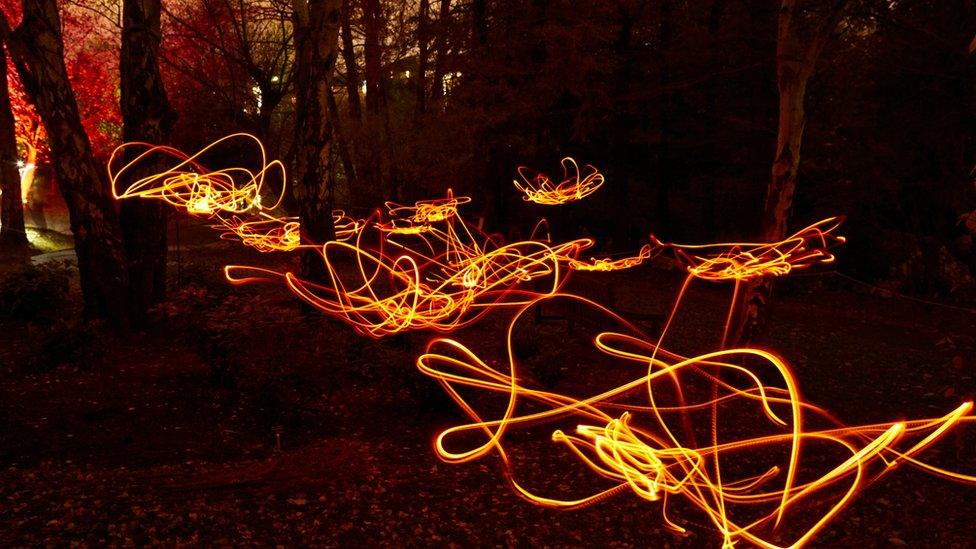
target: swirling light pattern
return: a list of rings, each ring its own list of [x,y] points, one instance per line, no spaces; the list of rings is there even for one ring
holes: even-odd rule
[[[192,215],[205,216],[217,221],[215,228],[223,231],[221,238],[238,240],[262,252],[291,251],[300,247],[300,227],[297,217],[278,216],[268,213],[280,207],[286,192],[286,175],[284,165],[278,160],[268,161],[264,147],[256,137],[244,133],[225,136],[192,155],[188,155],[172,147],[136,142],[123,144],[114,150],[107,165],[115,199],[145,198],[161,200]],[[201,160],[229,146],[256,151],[260,166],[256,171],[241,166],[210,171]],[[349,240],[358,232],[361,222],[349,218],[343,211],[334,211],[333,216],[338,240]],[[167,169],[139,177],[145,167],[158,163],[170,165]],[[122,181],[132,178],[134,173],[136,178],[123,190],[119,190]]]
[[[613,362],[612,371],[644,370],[627,383],[575,397],[534,387],[530,370],[519,365],[512,343],[520,320],[535,303],[523,307],[509,326],[507,366],[500,368],[489,364],[460,342],[447,338],[435,339],[416,363],[422,372],[438,381],[471,421],[442,430],[435,439],[435,451],[444,462],[463,463],[494,453],[501,458],[506,480],[518,495],[537,505],[556,508],[575,508],[599,503],[613,495],[628,491],[659,505],[665,525],[679,532],[686,531],[669,516],[671,500],[680,496],[706,515],[727,548],[741,541],[767,548],[804,545],[836,515],[860,489],[903,463],[956,481],[976,484],[975,476],[952,472],[923,461],[917,456],[955,426],[976,421],[970,401],[937,418],[847,427],[823,409],[801,398],[797,380],[784,360],[770,352],[752,348],[728,349],[687,358],[670,351],[612,312],[585,298],[564,294],[539,299],[577,299],[625,330],[599,332],[591,341],[604,358]],[[562,448],[566,468],[580,465],[607,481],[606,486],[587,492],[545,494],[530,487],[537,478],[520,477],[511,432],[541,425],[552,425],[551,440]],[[495,416],[478,409],[487,396],[470,394],[472,390],[500,396]],[[709,398],[707,391],[693,390],[711,385],[719,388]],[[586,388],[599,387],[599,379],[585,381]],[[806,503],[804,514],[791,512]],[[709,443],[698,442],[710,432]]]
[[[742,541],[763,547],[799,546],[811,540],[865,485],[903,464],[956,481],[976,484],[976,477],[947,470],[921,460],[918,455],[953,428],[976,421],[971,401],[935,418],[848,427],[800,394],[798,381],[782,357],[756,348],[725,348],[740,284],[834,261],[829,249],[845,241],[836,234],[840,218],[822,220],[778,242],[692,245],[665,244],[654,238],[631,257],[580,260],[581,251],[595,245],[591,238],[552,244],[541,220],[528,240],[506,244],[463,220],[458,208],[471,200],[448,191],[446,197],[407,205],[391,203],[360,221],[334,211],[337,241],[301,246],[298,219],[271,214],[284,197],[284,168],[278,161],[268,162],[257,138],[238,133],[189,156],[171,148],[134,143],[116,149],[109,166],[113,187],[144,163],[168,158],[172,168],[137,179],[116,197],[160,199],[192,214],[211,217],[223,234],[263,252],[318,249],[329,275],[327,282],[305,281],[291,272],[228,264],[224,272],[231,283],[280,282],[305,302],[351,325],[358,333],[376,338],[416,329],[448,333],[473,322],[495,308],[516,310],[507,330],[507,367],[494,367],[456,339],[435,338],[416,362],[421,372],[436,379],[470,420],[442,431],[435,439],[435,453],[446,462],[467,462],[495,453],[502,459],[506,479],[519,496],[545,507],[572,508],[595,504],[626,491],[659,504],[665,525],[680,532],[685,529],[669,517],[672,499],[680,497],[704,514],[728,548]],[[615,375],[581,381],[582,395],[540,388],[517,359],[513,340],[527,312],[549,300],[572,300],[593,311],[586,319],[604,318],[589,347],[594,361],[630,378],[619,386],[609,381]],[[665,249],[688,271],[660,334],[653,337],[592,300],[561,292],[571,271],[613,271],[636,267]],[[693,280],[733,281],[735,288],[720,345],[712,352],[686,358],[664,347],[663,342]],[[608,483],[602,488],[575,494],[544,494],[519,475],[511,432],[545,425],[568,463]],[[558,184],[520,168],[525,185],[515,184],[528,201],[551,206],[585,198],[604,182],[591,165],[582,176],[576,162],[564,158],[564,180]],[[208,171],[199,160],[213,148],[232,138],[252,143],[260,150],[260,168]],[[501,399],[495,415],[480,409],[493,395]],[[131,160],[116,169],[123,152],[134,148]],[[820,509],[816,515],[793,511],[801,506]],[[269,179],[281,186],[278,194],[267,191]],[[265,194],[274,197],[269,207],[261,202]]]
[[[592,194],[604,184],[604,176],[598,172],[596,168],[587,164],[582,171],[576,161],[570,157],[566,157],[561,161],[564,173],[562,181],[556,183],[545,173],[535,172],[525,167],[518,167],[518,173],[523,182],[513,181],[514,185],[523,195],[523,200],[542,205],[561,205],[571,202],[578,201]]]
[[[697,245],[665,244],[651,236],[653,247],[661,249],[673,249],[678,260],[693,277],[708,280],[738,280],[743,281],[764,276],[783,276],[795,269],[806,268],[818,263],[832,263],[835,257],[827,250],[846,241],[845,237],[834,234],[842,221],[841,217],[831,217],[813,224],[778,242],[772,243],[732,243]]]
[[[615,259],[611,258],[592,258],[588,261],[571,258],[567,258],[567,262],[570,268],[577,271],[597,271],[606,272],[623,270],[632,268],[642,264],[653,255],[654,250],[650,244],[641,247],[637,254],[633,256]]]
[[[342,319],[363,335],[378,338],[409,330],[425,329],[448,332],[472,323],[493,308],[520,306],[539,295],[552,295],[566,280],[561,260],[575,257],[582,244],[580,240],[558,245],[533,240],[504,244],[464,222],[454,208],[456,199],[450,193],[444,201],[423,201],[410,208],[397,207],[407,224],[397,225],[398,219],[384,220],[378,212],[364,222],[354,242],[326,242],[319,250],[329,273],[329,285],[304,280],[292,273],[232,265],[225,268],[227,279],[234,283],[281,281],[300,298],[327,314]],[[547,289],[529,288],[527,283],[545,279]],[[437,204],[437,214],[427,208]]]

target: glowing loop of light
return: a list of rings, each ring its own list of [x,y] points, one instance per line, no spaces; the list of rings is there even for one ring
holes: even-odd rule
[[[574,270],[581,271],[597,271],[606,272],[623,270],[632,268],[642,264],[653,255],[653,249],[651,245],[644,245],[635,256],[616,259],[610,258],[592,258],[588,261],[570,258],[567,261],[569,267]]]
[[[565,281],[565,269],[560,266],[560,260],[575,256],[580,244],[573,242],[557,246],[535,240],[501,245],[489,236],[478,233],[455,214],[437,224],[420,225],[406,228],[424,227],[422,231],[393,227],[376,214],[364,221],[353,242],[329,242],[319,248],[329,276],[326,284],[304,280],[294,274],[234,265],[226,267],[227,278],[234,283],[280,280],[300,298],[323,312],[341,319],[362,334],[377,338],[409,330],[428,329],[446,333],[476,321],[492,308],[520,306],[537,296],[555,293]],[[525,283],[545,278],[548,290],[526,289]]]
[[[518,167],[518,173],[523,182],[513,181],[514,185],[523,195],[523,200],[542,205],[560,205],[580,200],[592,194],[604,184],[604,176],[591,165],[584,166],[584,172],[580,172],[580,167],[574,159],[567,157],[561,161],[564,173],[562,182],[556,183],[547,175],[543,173],[534,173],[526,167]]]
[[[846,241],[845,237],[834,234],[843,219],[839,217],[831,217],[813,224],[780,241],[773,243],[730,243],[699,245],[684,245],[663,243],[651,235],[652,245],[658,250],[673,249],[677,259],[693,277],[709,280],[747,280],[765,276],[781,276],[789,274],[792,270],[805,268],[818,263],[832,263],[835,257],[828,252],[829,249]]]
[[[407,206],[387,202],[388,219],[378,212],[360,221],[334,211],[337,241],[302,246],[298,219],[272,215],[285,194],[285,170],[279,161],[268,162],[258,139],[238,133],[217,141],[191,157],[169,147],[132,143],[117,148],[108,167],[117,198],[160,199],[192,214],[214,218],[224,238],[236,239],[260,251],[318,250],[325,265],[329,280],[316,283],[287,272],[231,264],[224,269],[231,283],[278,281],[314,307],[351,325],[359,333],[377,338],[407,330],[423,329],[446,333],[468,325],[496,307],[516,307],[507,335],[508,367],[496,369],[455,339],[434,339],[416,362],[421,371],[437,380],[471,420],[440,432],[434,445],[440,459],[464,463],[496,452],[506,468],[505,478],[519,495],[538,505],[563,508],[591,505],[626,490],[660,504],[665,525],[683,532],[668,516],[669,498],[682,497],[706,514],[727,548],[742,540],[763,547],[779,547],[770,537],[795,507],[815,496],[829,501],[831,487],[844,487],[821,515],[799,528],[791,547],[808,542],[864,485],[903,463],[955,481],[976,484],[976,477],[942,469],[916,458],[955,426],[976,421],[970,401],[937,418],[849,427],[799,395],[797,382],[785,361],[771,352],[750,348],[724,349],[741,283],[833,261],[829,249],[845,241],[836,232],[840,218],[822,220],[776,243],[665,244],[654,238],[633,257],[579,260],[579,253],[595,243],[587,238],[553,245],[540,221],[529,240],[505,244],[462,220],[457,208],[471,199],[452,195]],[[627,383],[580,398],[528,386],[511,344],[519,323],[536,304],[553,299],[572,299],[604,315],[624,331],[601,331],[591,341],[606,360],[616,360],[620,371],[636,366],[644,371]],[[561,291],[570,271],[611,271],[635,267],[668,249],[688,273],[660,335],[655,340],[599,304]],[[515,428],[575,420],[574,429],[553,429],[551,438],[576,461],[610,483],[605,490],[568,498],[538,494],[519,481],[506,435]],[[736,282],[719,350],[686,358],[661,345],[694,279]],[[592,194],[604,181],[591,165],[583,175],[574,160],[563,159],[564,180],[556,185],[545,175],[518,170],[526,185],[516,184],[526,200],[549,205],[565,204]],[[260,149],[261,166],[256,172],[241,167],[208,172],[199,159],[231,138],[253,143]],[[847,453],[817,478],[799,478],[803,447],[828,445]],[[721,420],[728,409],[752,408],[770,434],[738,438]],[[498,394],[508,403],[500,417],[485,417],[463,393],[472,389]],[[739,474],[731,465],[744,452],[752,459],[765,453],[786,455],[784,461],[759,473]],[[709,413],[710,440],[699,443],[694,426],[702,413]],[[688,398],[686,391],[699,384],[711,385],[711,397]],[[171,168],[139,177],[148,164],[165,161]],[[266,190],[269,177],[281,187],[276,196]],[[263,203],[262,196],[274,195],[271,206]],[[119,193],[119,182],[135,179]],[[470,445],[474,433],[482,442]]]
[[[215,228],[223,230],[221,238],[237,240],[262,252],[291,251],[301,247],[300,225],[296,217],[276,216],[269,213],[281,206],[286,190],[285,168],[279,160],[268,161],[264,147],[257,138],[249,134],[233,134],[218,140],[190,156],[174,148],[137,142],[126,143],[116,148],[109,159],[108,168],[115,199],[145,198],[161,200],[192,215],[208,216],[218,222]],[[202,158],[231,142],[240,142],[240,147],[253,147],[259,154],[261,168],[256,171],[241,167],[210,171],[202,163]],[[358,233],[362,222],[348,217],[344,212],[337,210],[332,214],[338,240],[347,241]],[[145,168],[160,165],[168,165],[167,169],[142,175]],[[123,191],[119,190],[121,181],[134,179]],[[270,204],[263,201],[266,196],[274,196]],[[272,195],[269,187],[281,189]]]
[[[728,548],[741,540],[762,547],[781,547],[771,539],[792,508],[814,499],[830,505],[805,524],[789,524],[794,538],[787,546],[802,546],[829,522],[862,487],[903,463],[956,481],[976,484],[976,477],[942,469],[919,460],[917,456],[955,426],[976,421],[970,401],[938,418],[847,427],[816,404],[802,400],[796,380],[784,360],[772,353],[752,348],[730,349],[687,358],[670,351],[610,311],[585,298],[564,294],[539,299],[571,299],[580,301],[632,332],[601,331],[592,342],[603,355],[619,361],[618,369],[643,368],[645,373],[618,387],[577,398],[523,384],[532,377],[518,364],[511,344],[518,324],[535,303],[523,307],[513,320],[508,331],[508,365],[502,369],[490,365],[456,339],[435,339],[416,363],[422,373],[437,379],[471,421],[445,429],[435,439],[435,451],[444,462],[463,463],[494,453],[503,461],[506,480],[518,495],[537,505],[558,508],[574,508],[598,503],[626,489],[649,501],[660,502],[664,524],[683,533],[684,529],[669,518],[669,498],[682,497],[705,514]],[[557,496],[535,492],[519,475],[507,434],[517,429],[546,423],[569,424],[576,421],[575,430],[552,430],[552,440],[565,449],[565,455],[608,481],[608,486],[595,492]],[[742,421],[743,406],[754,406],[759,416],[766,418],[769,435],[735,438],[741,428],[722,428]],[[475,407],[485,399],[470,397],[470,390],[498,394],[507,404],[500,416],[486,416]],[[786,462],[767,466],[762,473],[733,474],[736,465],[783,454]],[[706,443],[697,440],[693,422],[712,409],[712,439]],[[846,452],[816,478],[807,477],[831,447]],[[689,401],[687,389],[712,383],[719,389],[712,397]],[[806,461],[800,448],[817,446],[817,459]],[[721,411],[735,409],[733,419],[721,422]],[[762,381],[775,371],[780,383]],[[672,394],[670,402],[660,402],[663,394]],[[828,426],[811,429],[810,423]],[[804,462],[804,479],[798,474]],[[756,363],[751,369],[741,364]]]

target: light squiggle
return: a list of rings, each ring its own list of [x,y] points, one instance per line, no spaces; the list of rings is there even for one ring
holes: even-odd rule
[[[249,212],[252,208],[272,210],[280,205],[285,193],[285,168],[279,160],[268,161],[264,147],[257,138],[249,134],[233,134],[217,140],[191,156],[171,147],[138,142],[122,144],[113,151],[108,164],[115,199],[140,198],[161,199],[177,208],[196,214],[241,214]],[[212,171],[207,169],[202,162],[203,158],[218,151],[220,147],[238,141],[243,143],[241,147],[253,147],[259,154],[260,168],[256,171],[241,166]],[[166,170],[141,177],[119,192],[118,183],[148,164],[163,161],[174,165]],[[262,204],[262,197],[269,183],[276,183],[278,188],[273,204]],[[122,161],[127,156],[131,159]]]
[[[434,215],[440,221],[417,224],[417,215],[431,202],[422,202],[414,209],[401,210],[409,224],[397,225],[396,220],[386,221],[377,213],[365,221],[354,242],[328,242],[319,249],[329,274],[329,281],[325,284],[304,280],[292,273],[232,265],[225,268],[227,279],[234,283],[280,280],[300,298],[325,313],[342,319],[362,334],[377,338],[409,330],[425,329],[448,332],[470,324],[493,308],[520,306],[539,295],[552,295],[563,285],[566,272],[560,261],[575,257],[583,241],[554,245],[540,241],[526,241],[504,244],[466,224],[453,209]],[[545,278],[547,289],[528,288],[527,284]],[[442,207],[454,200],[450,193],[447,202],[436,202]]]
[[[616,259],[610,258],[592,258],[588,261],[586,261],[570,258],[567,261],[570,268],[579,271],[599,271],[606,272],[623,270],[638,266],[642,264],[652,256],[653,250],[651,245],[644,245],[635,256]]]
[[[747,280],[764,276],[783,276],[795,269],[806,268],[818,263],[829,263],[834,261],[834,256],[827,251],[831,248],[845,242],[845,238],[834,234],[843,218],[832,217],[813,224],[778,242],[761,244],[753,243],[731,243],[699,245],[664,244],[651,235],[652,243],[657,249],[673,249],[679,261],[694,277],[709,280]]]
[[[776,529],[795,507],[814,500],[827,508],[806,523],[788,525],[793,537],[785,546],[799,546],[810,540],[862,487],[903,463],[958,481],[976,484],[976,477],[948,471],[923,462],[917,456],[954,426],[976,421],[970,401],[938,418],[850,427],[801,397],[796,379],[783,359],[769,352],[748,348],[717,351],[689,358],[671,352],[610,311],[589,300],[567,294],[539,299],[576,299],[627,331],[600,331],[592,345],[609,360],[616,361],[613,371],[642,367],[646,373],[625,384],[576,398],[526,385],[532,375],[517,362],[511,341],[520,321],[535,303],[527,305],[517,314],[508,331],[508,365],[503,370],[490,365],[456,339],[435,339],[416,363],[421,371],[439,381],[471,421],[443,430],[435,439],[435,451],[444,462],[463,463],[494,453],[502,459],[508,481],[516,493],[539,506],[573,508],[598,503],[612,495],[628,490],[649,501],[660,502],[664,523],[681,533],[685,529],[669,518],[669,498],[682,497],[706,514],[727,548],[742,540],[763,547],[780,547],[776,540],[786,535]],[[520,478],[508,439],[511,431],[540,424],[564,425],[578,422],[574,430],[553,429],[552,440],[564,448],[568,457],[610,482],[606,488],[573,496],[544,494],[528,487],[532,480]],[[485,398],[469,396],[471,389],[500,395],[507,404],[499,415],[487,416],[475,406]],[[714,396],[690,399],[692,389],[715,384],[720,389]],[[825,467],[819,464],[839,450],[847,454]],[[713,429],[713,442],[699,443],[698,438]],[[773,431],[764,435],[749,435],[759,429]],[[772,463],[756,472],[756,462]],[[810,448],[816,448],[814,459],[806,459]],[[709,410],[721,412],[709,420]],[[819,478],[809,475],[822,468]]]
[[[547,175],[541,172],[535,173],[525,167],[518,167],[518,173],[523,182],[513,181],[514,185],[524,195],[523,200],[543,205],[561,205],[571,202],[578,201],[590,195],[603,185],[605,177],[590,165],[584,166],[585,173],[581,172],[578,164],[574,159],[567,157],[561,161],[564,173],[562,182],[556,183]]]
[[[506,478],[518,495],[546,507],[569,508],[594,504],[625,490],[660,504],[665,524],[679,532],[684,529],[669,518],[669,498],[681,497],[703,512],[728,548],[741,541],[774,548],[786,534],[776,528],[789,523],[792,547],[807,543],[862,487],[903,463],[955,481],[976,484],[976,478],[924,463],[918,456],[952,428],[976,421],[970,401],[937,418],[849,427],[800,395],[797,380],[784,360],[771,352],[750,348],[725,349],[739,285],[762,277],[779,276],[834,259],[828,249],[844,241],[837,233],[838,217],[818,222],[781,241],[767,244],[738,243],[690,246],[653,242],[631,257],[579,260],[580,252],[595,243],[587,238],[554,245],[540,222],[528,240],[506,244],[463,220],[457,207],[470,199],[452,195],[407,206],[387,203],[387,217],[379,211],[360,221],[334,211],[337,241],[302,246],[298,219],[271,214],[284,197],[284,168],[276,161],[268,163],[262,147],[258,171],[236,168],[207,172],[199,159],[227,139],[258,140],[242,134],[222,139],[191,157],[167,147],[130,143],[116,150],[109,167],[114,187],[142,164],[162,158],[176,163],[171,169],[139,178],[116,197],[160,199],[188,212],[216,219],[223,238],[237,239],[261,251],[319,250],[329,279],[313,283],[290,272],[229,264],[224,270],[231,283],[279,282],[312,306],[351,325],[358,333],[377,338],[409,330],[454,331],[501,307],[516,310],[507,333],[508,364],[504,370],[489,364],[460,342],[447,338],[434,339],[416,362],[421,371],[437,380],[471,420],[440,432],[434,446],[439,457],[449,462],[466,462],[497,452],[505,466]],[[529,310],[545,301],[569,299],[595,312],[586,318],[605,317],[592,341],[599,362],[612,363],[614,372],[640,369],[625,384],[598,388],[602,378],[585,379],[582,397],[538,388],[516,358],[512,337]],[[654,338],[593,301],[561,292],[571,271],[611,271],[635,267],[662,250],[672,250],[688,273],[660,335]],[[552,438],[576,464],[610,483],[606,488],[573,496],[537,493],[518,473],[509,432],[540,424],[553,425]],[[733,281],[736,285],[719,349],[697,356],[683,357],[662,345],[692,281]],[[556,186],[543,174],[531,178],[519,170],[527,185],[515,184],[530,202],[555,205],[578,200],[594,192],[604,181],[592,166],[582,179],[575,161],[565,159],[566,180]],[[467,396],[472,390],[502,397],[504,411],[495,415],[480,411],[484,398]],[[815,500],[825,510],[796,526],[795,508]],[[143,151],[119,169],[113,167],[129,147]],[[267,191],[269,178],[280,185],[280,194]],[[815,474],[825,458],[834,458],[832,465]],[[262,205],[263,195],[273,196],[273,206]]]
[[[225,136],[192,155],[188,155],[172,147],[136,142],[123,144],[114,150],[107,165],[115,199],[141,198],[161,200],[192,215],[206,216],[217,221],[215,228],[222,230],[221,238],[237,240],[262,252],[291,251],[301,247],[300,226],[297,217],[278,216],[267,213],[281,207],[286,191],[286,177],[284,165],[278,160],[268,161],[264,147],[256,137],[244,133]],[[241,166],[211,171],[201,162],[228,144],[257,151],[260,168],[255,171]],[[333,214],[337,238],[344,241],[353,238],[361,224],[337,210]],[[171,164],[170,168],[140,177],[139,170],[157,163]],[[132,178],[134,173],[136,179],[120,192],[120,182]],[[270,204],[264,202],[267,196],[273,197]]]

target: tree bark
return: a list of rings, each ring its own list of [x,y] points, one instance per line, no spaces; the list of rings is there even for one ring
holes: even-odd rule
[[[64,61],[64,50],[59,13],[55,0],[22,0],[23,18],[19,27],[12,31],[5,16],[0,16],[0,31],[6,40],[25,90],[35,106],[46,128],[54,168],[60,189],[68,208],[75,245],[86,314],[90,316],[105,316],[116,324],[125,325],[128,318],[127,288],[128,282],[125,266],[125,257],[115,205],[105,172],[94,159],[90,142],[81,121],[77,103],[69,81]]]
[[[426,87],[426,77],[428,61],[429,47],[429,0],[420,0],[417,29],[418,49],[418,64],[415,84],[416,90],[416,112],[418,116],[423,114],[426,110],[426,98],[427,94]]]
[[[364,53],[365,61],[364,65],[366,85],[366,108],[372,114],[379,114],[382,106],[385,101],[382,69],[381,32],[382,21],[381,6],[379,0],[364,0],[363,9]]]
[[[296,116],[296,160],[294,194],[299,210],[302,244],[321,245],[336,238],[332,217],[333,203],[333,189],[330,183],[330,164],[333,130],[328,101],[330,77],[335,65],[340,21],[340,0],[294,0],[294,23],[296,46],[295,70]],[[302,277],[315,282],[324,281],[328,275],[320,253],[308,249],[301,257]]]
[[[776,149],[764,203],[764,211],[761,226],[761,238],[765,243],[778,241],[785,237],[796,187],[803,134],[806,122],[805,97],[808,81],[813,74],[818,60],[829,38],[835,30],[851,0],[835,0],[827,15],[804,48],[802,44],[796,18],[800,0],[782,0],[778,17],[777,32],[777,82],[779,97],[778,125]],[[769,303],[773,288],[773,279],[767,276],[749,281],[740,293],[741,297],[733,317],[732,341],[738,346],[745,346],[758,338],[767,320]]]
[[[450,17],[450,0],[440,0],[437,35],[435,39],[435,59],[433,81],[431,92],[431,99],[437,101],[443,96],[443,80],[446,73],[446,64],[448,45],[449,17]]]
[[[121,98],[120,104],[123,121],[123,141],[140,141],[155,144],[167,144],[176,114],[170,107],[159,69],[158,59],[161,35],[160,22],[161,0],[125,0],[123,4],[123,22],[120,61]],[[120,224],[127,260],[133,320],[140,318],[148,308],[164,299],[166,290],[167,220],[163,204],[157,201],[137,200],[124,200],[120,205]],[[157,162],[141,165],[123,185],[166,168]]]
[[[373,117],[371,121],[382,125],[378,140],[380,148],[376,157],[380,160],[368,169],[370,176],[364,177],[372,188],[386,190],[395,201],[400,199],[401,190],[398,183],[398,174],[395,162],[395,152],[393,147],[392,130],[387,93],[387,74],[383,67],[383,32],[385,23],[380,0],[364,0],[363,9],[364,51],[365,63],[364,63],[366,86],[366,107],[369,114]]]
[[[657,220],[662,234],[671,236],[675,236],[671,224],[671,163],[670,142],[671,136],[670,119],[673,97],[670,87],[671,81],[670,52],[673,36],[673,9],[671,0],[662,0],[660,6],[660,45],[659,49],[660,81],[664,96],[660,104],[660,155],[658,169],[657,196]]]
[[[362,109],[359,92],[359,71],[354,46],[351,27],[351,11],[350,0],[342,0],[341,7],[341,27],[342,53],[346,71],[346,83],[350,115],[356,120],[360,120],[362,116]]]
[[[15,122],[11,106],[8,83],[8,64],[4,45],[0,42],[0,105],[0,249],[26,249],[28,244],[25,227],[22,197],[21,178],[17,168],[18,159]]]
[[[338,107],[335,96],[331,86],[327,86],[327,98],[329,111],[329,115],[332,120],[333,130],[338,151],[338,155],[342,163],[344,173],[347,184],[351,190],[357,188],[357,178],[355,165],[351,156],[348,142],[340,124]]]
[[[715,75],[720,72],[722,68],[721,64],[722,54],[718,37],[723,14],[726,4],[726,0],[713,0],[709,10],[708,21],[707,25],[709,45],[708,49],[710,72]],[[712,177],[706,184],[704,191],[704,218],[702,222],[706,239],[716,240],[718,236],[717,221],[719,203],[718,188],[718,181]],[[721,100],[718,95],[716,86],[707,86],[705,91],[706,97],[706,105],[709,110],[708,115],[717,123],[721,105]]]
[[[487,0],[472,0],[471,8],[472,12],[472,36],[474,43],[474,51],[481,51],[488,42],[487,4]]]

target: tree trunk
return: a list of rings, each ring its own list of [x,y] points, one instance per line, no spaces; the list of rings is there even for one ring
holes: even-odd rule
[[[723,13],[727,0],[713,0],[709,10],[708,21],[708,32],[709,46],[708,50],[710,71],[714,75],[720,72],[722,68],[721,64],[722,54],[718,37]],[[703,215],[704,240],[716,240],[718,236],[718,226],[717,219],[719,212],[718,180],[714,177],[705,183]],[[705,91],[706,97],[706,106],[709,110],[708,115],[717,125],[719,118],[719,113],[722,106],[716,86],[707,86]]]
[[[94,159],[90,142],[81,121],[77,103],[66,72],[60,20],[56,0],[23,0],[23,19],[19,27],[12,32],[4,15],[0,17],[0,28],[6,40],[26,92],[37,109],[46,129],[54,168],[60,189],[68,208],[87,314],[107,317],[117,324],[126,324],[128,315],[127,292],[128,282],[125,267],[125,257],[115,205],[105,171]]]
[[[487,0],[472,0],[471,8],[472,12],[472,36],[474,43],[474,48],[471,48],[476,52],[481,51],[488,42],[487,4]]]
[[[364,0],[363,9],[364,53],[365,61],[364,65],[366,85],[366,108],[372,114],[380,114],[382,103],[385,103],[382,68],[381,33],[382,20],[381,7],[379,0]]]
[[[274,122],[274,114],[284,97],[279,87],[268,81],[259,83],[258,88],[260,91],[261,103],[255,123],[254,133],[263,143],[268,143],[272,135],[272,129]]]
[[[673,12],[671,0],[662,0],[660,6],[660,43],[659,52],[660,74],[660,84],[664,94],[660,106],[660,145],[657,188],[657,223],[661,234],[673,237],[675,236],[671,221],[671,162],[670,141],[671,137],[670,118],[673,97],[670,88],[671,79],[670,64],[670,50],[672,46],[673,30]]]
[[[330,183],[330,162],[333,131],[328,102],[330,76],[335,66],[340,20],[340,0],[294,0],[294,24],[296,49],[295,68],[296,120],[295,128],[296,156],[295,182],[293,190],[299,211],[302,244],[320,245],[336,238],[332,217],[333,203],[333,189]],[[315,282],[324,281],[328,275],[320,253],[309,249],[302,255],[302,277]]]
[[[385,23],[380,0],[364,0],[363,17],[365,69],[367,111],[373,116],[372,123],[382,125],[378,141],[380,149],[375,156],[378,160],[370,169],[371,176],[368,183],[374,188],[386,190],[394,201],[400,200],[401,189],[399,188],[391,128],[392,130],[387,93],[387,76],[383,66],[383,31]]]
[[[123,141],[140,141],[155,144],[168,144],[171,128],[176,116],[170,106],[159,70],[158,57],[161,34],[160,27],[161,0],[125,0],[123,6],[123,23],[120,62],[121,100],[120,104],[123,121]],[[130,302],[134,319],[139,319],[149,307],[164,299],[166,287],[167,223],[165,211],[162,202],[143,200],[124,200],[120,205],[120,223],[127,261],[130,287]],[[158,163],[143,163],[122,186],[139,178],[166,169]]]
[[[356,120],[360,120],[362,116],[362,110],[359,92],[359,74],[357,61],[355,53],[351,28],[351,11],[350,0],[342,0],[341,7],[341,25],[342,53],[346,71],[346,83],[350,115]]]
[[[646,147],[636,133],[642,117],[638,115],[647,106],[635,97],[634,81],[640,55],[635,43],[635,28],[646,4],[622,2],[616,8],[619,24],[612,47],[615,68],[612,78],[613,100],[617,106],[614,118],[614,125],[619,128],[608,142],[608,155],[607,178],[616,182],[615,186],[608,186],[606,191],[613,201],[623,204],[629,201],[635,178],[644,171],[642,165],[646,160]],[[642,239],[646,238],[647,222],[643,217],[632,218],[621,216],[613,222],[614,239],[629,246],[639,247]]]
[[[418,43],[418,62],[415,87],[416,87],[416,111],[418,116],[423,114],[426,110],[426,75],[428,62],[429,44],[429,0],[420,0],[417,31]]]
[[[20,175],[17,168],[17,150],[15,121],[11,107],[8,83],[8,66],[5,48],[0,42],[0,116],[0,249],[26,249],[28,244],[25,228]]]
[[[437,35],[435,39],[436,44],[435,46],[436,52],[433,78],[433,82],[431,90],[431,99],[437,101],[443,96],[443,81],[446,70],[446,61],[448,46],[448,38],[450,9],[450,0],[440,0]]]
[[[798,0],[782,0],[778,17],[777,36],[777,84],[779,96],[778,127],[776,149],[771,171],[771,178],[766,192],[760,238],[765,242],[780,241],[787,233],[787,227],[796,186],[806,114],[804,106],[807,84],[826,43],[836,28],[850,0],[835,0],[828,15],[811,38],[806,48],[801,47],[801,41],[794,17],[798,9]],[[768,307],[773,287],[773,278],[766,276],[746,282],[733,317],[732,341],[738,346],[745,346],[756,340],[764,327],[768,316]]]
[[[338,148],[338,155],[342,163],[345,177],[348,187],[352,190],[357,188],[357,179],[355,165],[351,156],[347,140],[342,130],[342,125],[339,119],[338,107],[335,96],[331,86],[327,86],[327,97],[329,112],[329,116],[331,117],[336,144]]]

